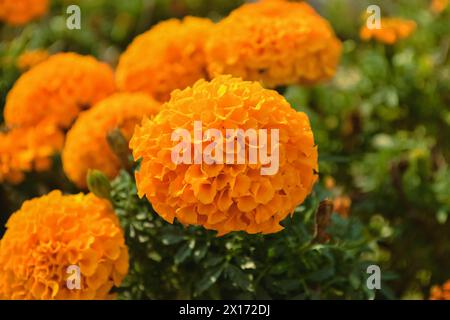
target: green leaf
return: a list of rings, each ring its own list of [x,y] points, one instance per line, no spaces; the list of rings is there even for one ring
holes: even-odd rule
[[[212,256],[208,258],[207,258],[204,265],[206,268],[214,266],[218,264],[224,260],[224,258],[220,256]]]
[[[195,240],[191,239],[191,240],[180,247],[175,255],[174,260],[175,264],[179,264],[183,262],[192,254],[193,250],[195,247]]]
[[[243,290],[253,292],[254,290],[251,279],[251,275],[245,273],[240,269],[237,267],[233,265],[229,265],[226,269],[226,274],[229,279],[239,287]]]
[[[193,254],[195,262],[198,262],[203,259],[206,255],[208,251],[209,245],[209,243],[206,243],[195,249]]]
[[[176,244],[184,240],[185,238],[184,234],[171,232],[172,233],[166,233],[161,236],[161,240],[164,245],[171,245]]]
[[[309,274],[307,278],[308,279],[312,281],[320,282],[332,277],[334,275],[335,271],[334,266],[330,264],[320,269]]]
[[[201,294],[208,289],[215,283],[216,283],[219,278],[221,275],[225,267],[225,263],[220,265],[206,272],[204,276],[198,282],[195,287],[195,295],[197,296]]]

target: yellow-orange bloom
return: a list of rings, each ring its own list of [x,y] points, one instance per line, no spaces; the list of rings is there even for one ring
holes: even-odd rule
[[[0,20],[12,25],[22,25],[30,21],[43,15],[47,12],[48,8],[48,0],[0,0]]]
[[[351,204],[352,202],[350,197],[346,196],[338,196],[333,199],[333,210],[338,213],[341,217],[346,218],[348,218],[350,211]]]
[[[360,30],[360,39],[367,41],[371,39],[374,39],[379,42],[386,44],[393,44],[401,40],[410,36],[416,28],[416,24],[413,20],[409,20],[397,18],[385,18],[381,20],[381,28],[368,28],[365,24]]]
[[[73,126],[67,134],[66,141],[62,155],[63,166],[65,172],[69,178],[81,188],[86,187],[86,175],[89,169],[96,169],[100,170],[110,178],[116,176],[121,166],[119,160],[109,147],[107,140],[107,136],[108,132],[116,128],[120,129],[125,138],[129,141],[133,132],[135,125],[140,123],[143,117],[155,115],[159,110],[160,104],[148,96],[142,93],[117,93],[103,100],[90,109],[82,113],[78,118]]]
[[[84,56],[73,53],[60,53],[52,56],[45,61],[39,64],[21,76],[8,94],[4,112],[6,123],[10,126],[31,126],[43,121],[65,128],[69,127],[80,111],[88,108],[93,104],[111,94],[115,89],[114,76],[110,67],[90,56]]]
[[[255,3],[246,4],[235,10],[226,18],[217,24],[207,44],[208,69],[211,76],[219,74],[230,74],[247,80],[261,81],[265,87],[272,87],[297,83],[302,84],[313,84],[331,78],[335,73],[341,52],[341,43],[336,37],[329,23],[319,15],[306,3],[279,1],[263,1]]]
[[[10,217],[7,223],[7,230],[0,242],[0,299],[105,299],[113,297],[110,293],[112,287],[120,285],[128,270],[128,249],[124,241],[124,236],[110,203],[91,194],[62,195],[60,191],[53,191],[47,195],[24,202],[21,208]],[[78,270],[80,287],[69,289],[69,285],[77,285]]]
[[[182,20],[172,19],[159,23],[148,31],[135,38],[120,58],[116,73],[117,84],[121,90],[135,92],[139,91],[147,93],[160,101],[167,101],[173,89],[182,89],[192,84],[199,79],[207,76],[204,49],[204,44],[214,23],[207,19],[191,17],[187,17]]]
[[[176,217],[183,224],[201,225],[208,229],[217,230],[220,235],[233,231],[243,230],[249,233],[273,233],[282,229],[279,223],[301,203],[311,191],[318,176],[314,173],[318,168],[318,156],[308,117],[305,113],[295,111],[284,98],[275,91],[263,88],[259,82],[250,82],[228,76],[220,76],[209,82],[201,79],[191,87],[173,92],[169,101],[163,105],[158,115],[153,119],[144,119],[141,126],[137,128],[130,142],[135,160],[141,159],[140,168],[135,174],[139,196],[146,196],[157,213],[171,224]],[[220,146],[230,142],[236,145],[236,136],[227,136],[226,129],[267,129],[267,141],[271,141],[272,129],[279,129],[279,143],[275,144],[261,142],[257,148],[270,145],[273,150],[279,150],[279,169],[274,175],[262,175],[260,170],[263,166],[260,156],[256,164],[246,160],[243,164],[224,163],[202,164],[179,163],[172,161],[172,150],[179,143],[172,140],[172,133],[185,128],[195,139],[184,150],[195,150],[195,145],[212,143],[208,139],[196,140],[194,133],[194,121],[202,121],[203,131],[213,128],[220,130],[224,138],[213,141]],[[227,158],[227,153],[235,158],[242,149],[235,147],[231,149],[223,147],[223,159]],[[249,159],[249,148],[245,148],[245,159]]]
[[[430,296],[430,300],[450,300],[450,280],[448,280],[441,286],[433,286],[431,289]]]
[[[22,71],[26,71],[49,58],[49,53],[45,50],[34,50],[32,51],[27,51],[21,54],[18,59],[16,63],[18,68]]]
[[[430,3],[430,8],[432,12],[438,14],[442,12],[447,8],[449,1],[447,0],[432,0],[431,5]]]
[[[24,172],[28,172],[33,170],[42,171],[48,170],[52,163],[51,159],[52,155],[62,148],[64,139],[63,133],[53,125],[45,123],[41,123],[35,126],[23,128],[15,128],[6,132],[0,133],[0,182],[7,181],[13,183],[18,183],[22,181],[24,177]]]

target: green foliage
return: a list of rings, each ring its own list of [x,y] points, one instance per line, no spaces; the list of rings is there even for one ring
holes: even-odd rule
[[[331,238],[330,243],[317,243],[314,232],[315,213],[319,200],[320,189],[303,205],[299,207],[295,214],[284,222],[285,230],[276,234],[266,235],[250,235],[243,233],[233,233],[218,238],[214,232],[198,227],[185,227],[177,223],[171,225],[160,218],[152,209],[146,200],[137,197],[134,181],[128,173],[124,171],[112,182],[112,199],[125,231],[131,255],[131,271],[120,290],[121,297],[125,299],[198,298],[222,298],[295,299],[344,298],[362,299],[374,296],[374,292],[367,289],[365,285],[367,277],[366,267],[373,262],[375,241],[379,235],[376,230],[367,230],[355,219],[343,219],[338,215],[333,215],[328,232]]]

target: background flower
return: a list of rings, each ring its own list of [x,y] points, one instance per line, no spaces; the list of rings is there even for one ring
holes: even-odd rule
[[[33,51],[29,51],[25,52],[18,57],[17,63],[17,67],[22,71],[26,71],[49,58],[49,53],[45,50],[31,50]]]
[[[315,12],[313,8],[304,2],[299,3],[284,1],[260,1],[256,3],[243,5],[234,11],[227,17],[218,23],[208,42],[207,47],[208,68],[210,75],[221,74],[230,74],[241,77],[246,80],[261,80],[265,86],[273,87],[297,83],[304,84],[311,84],[329,79],[334,75],[341,51],[341,45],[328,22]]]
[[[110,178],[115,177],[121,166],[120,160],[113,152],[107,142],[107,136],[110,131],[117,128],[121,131],[127,141],[131,138],[135,125],[139,123],[144,116],[154,116],[159,110],[160,104],[144,94],[140,93],[117,93],[101,101],[89,110],[82,113],[68,133],[62,156],[64,170],[68,177],[80,187],[85,189],[86,185],[86,174],[89,169],[97,169],[102,171]]]
[[[450,281],[446,281],[442,286],[434,286],[431,288],[430,299],[431,300],[450,300]]]
[[[0,20],[12,25],[21,25],[26,23],[33,19],[37,18],[43,15],[47,12],[49,1],[47,0],[0,0]]]
[[[24,178],[24,173],[32,171],[44,171],[49,169],[52,163],[52,156],[57,152],[62,149],[64,138],[63,133],[53,125],[46,123],[41,123],[35,126],[23,128],[15,128],[5,132],[0,132],[0,182],[9,182],[15,184],[21,182]]]
[[[84,56],[73,53],[62,53],[54,55],[22,75],[8,94],[4,112],[5,121],[10,126],[31,126],[43,121],[65,128],[69,127],[80,111],[90,108],[92,104],[111,94],[115,89],[113,72],[109,66],[90,56]]]
[[[210,20],[201,18],[187,17],[182,20],[172,19],[159,23],[146,32],[136,37],[121,56],[118,64],[116,76],[119,89],[127,91],[144,91],[162,102],[168,100],[171,91],[175,89],[182,89],[192,84],[199,79],[206,77],[206,66],[204,50],[204,46],[213,24]]]
[[[363,26],[360,31],[360,35],[361,39],[366,41],[372,39],[374,39],[379,42],[387,44],[393,44],[405,38],[409,37],[416,28],[416,24],[415,21],[398,18],[382,18],[381,21],[381,29],[373,28],[371,29],[366,26]]]
[[[119,286],[128,271],[128,250],[124,242],[124,236],[113,210],[109,203],[90,194],[62,195],[60,191],[54,191],[45,196],[27,201],[23,204],[21,209],[12,215],[7,224],[7,230],[0,243],[0,299],[106,299],[112,297],[110,291],[113,286]],[[79,266],[81,275],[81,289],[71,289],[67,288],[67,268],[72,265]]]

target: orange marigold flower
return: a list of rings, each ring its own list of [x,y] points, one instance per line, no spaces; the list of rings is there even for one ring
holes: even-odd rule
[[[432,12],[438,14],[442,12],[447,8],[449,1],[447,0],[432,0],[431,5],[430,3],[430,8]]]
[[[12,25],[22,25],[30,21],[43,15],[47,12],[48,8],[48,0],[0,0],[0,20]]]
[[[26,71],[49,58],[49,54],[46,50],[42,50],[38,49],[40,50],[27,51],[21,54],[18,59],[16,63],[18,68],[22,71]]]
[[[352,202],[350,197],[346,196],[339,196],[333,199],[333,210],[338,213],[341,217],[346,218],[348,218],[350,211],[351,204]]]
[[[360,39],[367,41],[371,39],[374,39],[379,42],[386,44],[394,44],[400,40],[408,37],[412,34],[416,27],[416,23],[411,20],[402,19],[398,18],[385,18],[381,20],[381,29],[374,28],[370,29],[365,25],[361,28],[360,33]]]
[[[308,117],[305,113],[295,111],[284,98],[275,91],[264,89],[259,82],[250,82],[228,76],[220,76],[209,82],[201,79],[191,87],[173,92],[169,101],[163,105],[159,114],[153,119],[144,119],[141,126],[137,128],[130,142],[135,160],[141,159],[140,167],[136,174],[136,179],[139,197],[146,196],[157,213],[171,224],[176,217],[183,224],[201,225],[208,229],[216,230],[222,235],[232,231],[244,230],[249,233],[273,233],[282,229],[279,223],[301,203],[311,191],[318,176],[314,173],[318,168],[318,156]],[[173,148],[178,144],[172,141],[172,133],[183,128],[194,137],[194,141],[188,144],[184,150],[191,151],[196,149],[195,145],[207,143],[206,139],[196,139],[194,121],[201,121],[204,131],[214,128],[221,131],[222,139],[213,141],[221,147],[232,140],[235,145],[236,136],[227,136],[227,129],[267,129],[267,141],[271,141],[272,129],[279,129],[279,143],[275,144],[261,141],[257,148],[270,145],[273,150],[279,150],[278,171],[272,175],[262,175],[260,170],[263,166],[260,156],[257,162],[244,161],[242,164],[226,163],[201,164],[179,163],[172,161]],[[234,160],[242,148],[236,147],[231,149],[223,148],[223,159],[230,154]],[[244,147],[245,159],[249,159],[249,149]]]
[[[141,122],[143,116],[150,116],[156,114],[159,110],[160,104],[148,96],[142,93],[117,93],[103,100],[90,109],[82,113],[78,118],[73,126],[67,134],[66,141],[62,155],[63,167],[68,177],[81,188],[86,187],[86,175],[89,169],[96,169],[100,170],[110,178],[116,176],[121,166],[120,161],[110,148],[107,141],[107,136],[108,132],[116,128],[120,129],[125,138],[129,141],[133,132],[135,125]]]
[[[450,280],[448,280],[441,286],[433,286],[431,289],[430,296],[430,300],[450,300]]]
[[[187,17],[182,20],[172,19],[159,23],[148,31],[135,38],[120,58],[116,73],[117,84],[121,90],[134,92],[139,91],[146,92],[160,101],[167,101],[173,89],[182,89],[207,76],[204,49],[204,44],[214,23],[207,19],[191,17]]]
[[[23,128],[15,128],[6,132],[0,133],[0,182],[7,181],[13,183],[18,183],[22,181],[24,177],[24,172],[28,172],[33,170],[42,171],[48,170],[52,163],[51,159],[52,155],[62,148],[64,139],[63,133],[53,125],[45,123],[41,123],[35,126]]]
[[[7,230],[0,242],[0,299],[103,299],[112,298],[110,291],[113,286],[119,286],[128,271],[128,251],[120,225],[109,202],[96,197],[92,194],[62,195],[60,191],[53,191],[47,195],[24,202],[21,208],[10,217],[7,223]],[[79,290],[70,286],[77,285],[76,271],[80,272]],[[68,273],[70,267],[74,269],[74,273]]]
[[[235,10],[226,18],[217,24],[206,46],[209,73],[213,76],[217,74],[230,74],[248,80],[262,81],[265,86],[272,87],[297,83],[302,84],[313,84],[331,78],[335,73],[341,52],[341,43],[336,37],[329,23],[319,15],[306,3],[279,1],[263,1],[255,3],[246,4]]]
[[[115,89],[113,72],[109,66],[89,56],[83,56],[73,53],[60,53],[52,56],[45,61],[39,64],[21,76],[8,94],[4,112],[6,123],[11,126],[31,126],[45,120],[45,121],[65,128],[69,127],[80,111],[89,107],[94,103],[111,94]]]
[[[331,190],[335,188],[336,184],[336,182],[334,178],[330,176],[326,176],[324,180],[324,183],[325,187],[327,190]]]

